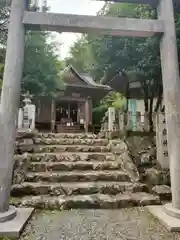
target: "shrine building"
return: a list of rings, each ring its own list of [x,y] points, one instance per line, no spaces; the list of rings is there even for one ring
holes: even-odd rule
[[[61,73],[64,85],[63,89],[57,91],[56,97],[48,97],[44,96],[36,98],[36,128],[42,131],[43,130],[61,132],[77,132],[84,131],[88,132],[88,129],[92,127],[92,105],[93,101],[99,101],[104,98],[104,96],[108,94],[109,90],[110,92],[112,88],[106,85],[98,84],[89,75],[82,73],[78,73],[72,66],[68,66]]]

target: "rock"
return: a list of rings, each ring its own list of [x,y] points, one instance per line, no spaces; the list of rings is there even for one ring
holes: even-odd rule
[[[109,133],[109,139],[113,139],[120,138],[121,134],[121,131],[119,130],[114,130],[110,132]]]
[[[100,146],[107,146],[109,142],[107,139],[94,139],[84,138],[80,139],[80,138],[75,139],[71,138],[34,138],[34,142],[35,144],[48,145],[77,145]]]
[[[128,152],[124,152],[123,154],[119,155],[116,156],[116,161],[121,164],[122,169],[130,176],[131,180],[136,182],[140,180],[140,178],[138,170],[136,166],[133,162]]]
[[[153,141],[153,137],[151,136],[130,136],[126,138],[126,140],[128,147],[129,151],[131,152],[133,156],[136,156],[140,154],[141,153],[149,153],[149,149],[150,151],[154,145]]]
[[[19,184],[23,182],[24,182],[29,166],[30,162],[30,156],[28,154],[24,154],[22,155],[17,155],[15,156],[15,160],[13,168],[13,184]]]
[[[17,140],[22,139],[32,139],[37,135],[37,131],[36,131],[29,129],[26,131],[22,130],[18,130],[16,134],[16,138]]]
[[[129,181],[129,176],[125,172],[118,170],[120,171],[115,170],[117,171],[81,171],[53,172],[27,173],[26,176],[26,181],[31,182],[36,182],[40,181],[45,182],[82,182],[89,181],[87,182],[102,181]]]
[[[111,140],[110,143],[111,152],[117,154],[121,154],[127,151],[128,149],[128,148],[125,142],[121,140]]]
[[[141,183],[121,182],[86,182],[82,183],[76,182],[72,184],[70,183],[43,183],[39,182],[35,183],[29,183],[25,182],[21,184],[16,184],[12,186],[11,191],[11,196],[16,197],[21,197],[27,195],[46,195],[57,196],[64,195],[68,196],[75,195],[82,195],[97,194],[95,193],[114,195],[119,194],[125,192],[132,193],[143,192],[141,191],[147,192],[148,190],[146,185]]]
[[[170,183],[170,176],[169,171],[165,171],[159,170],[155,168],[150,168],[145,170],[145,181],[147,181],[150,185],[154,186],[155,185],[169,185]]]
[[[171,199],[171,188],[169,186],[165,185],[157,185],[152,188],[152,192],[156,194],[160,197],[161,200],[166,200],[170,201]]]
[[[36,153],[54,153],[69,152],[110,152],[110,150],[109,146],[93,146],[83,145],[51,145],[34,145],[32,146],[28,146],[24,148],[21,148],[22,153],[23,152]]]
[[[134,193],[130,194],[126,193],[124,194],[119,194],[115,196],[103,194],[84,195],[68,196],[46,197],[48,196],[34,196],[26,197],[21,199],[13,199],[12,202],[15,206],[23,206],[34,207],[37,209],[49,209],[53,210],[58,209],[83,209],[81,208],[88,209],[116,209],[124,207],[135,206],[143,206],[147,205],[160,204],[160,201],[158,196],[154,196],[146,193]]]
[[[140,165],[143,166],[147,166],[152,165],[152,158],[150,154],[148,153],[142,153],[140,156]]]
[[[106,136],[106,132],[104,131],[100,131],[98,135],[99,138],[105,138]]]
[[[160,200],[158,196],[154,196],[154,195],[142,192],[143,193],[133,193],[130,195],[132,199],[133,200],[138,203],[140,204],[138,205],[144,206],[149,205],[153,205],[156,204],[154,205],[158,204],[156,205],[160,204]]]
[[[119,170],[120,168],[120,164],[115,161],[107,161],[99,162],[93,161],[95,162],[83,161],[67,161],[69,162],[64,161],[64,162],[35,162],[30,163],[29,170],[29,171],[33,172],[56,171],[61,171],[84,170]]]
[[[148,152],[152,159],[156,159],[156,155],[157,151],[156,152],[156,147],[151,147]]]

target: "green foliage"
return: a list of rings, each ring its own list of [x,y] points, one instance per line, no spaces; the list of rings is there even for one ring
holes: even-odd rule
[[[60,79],[59,73],[63,67],[63,65],[58,59],[56,45],[49,41],[50,37],[50,34],[46,32],[26,31],[25,42],[25,52],[24,67],[22,83],[22,92],[29,92],[34,95],[54,95],[58,89],[64,87]],[[1,4],[0,2],[0,80],[2,84],[3,69],[5,58],[5,51],[7,36],[7,26],[9,15],[9,7]],[[38,7],[31,6],[30,11],[39,11]],[[44,11],[46,11],[48,7],[44,6]]]
[[[47,40],[49,35],[44,32],[37,32],[29,31],[26,35],[24,70],[22,85],[22,92],[28,91],[33,94],[38,95],[51,95],[55,94],[56,90],[61,87],[61,81],[59,75],[61,69],[61,65],[58,60],[58,56],[55,54],[56,50],[56,46],[51,43],[48,43]]]
[[[120,110],[124,108],[126,103],[126,101],[124,97],[119,93],[117,92],[112,92],[114,91],[110,92],[101,102],[101,106],[102,105],[106,106],[106,108],[111,107],[115,107],[113,108],[118,109]]]
[[[4,3],[6,2],[0,1],[0,45],[3,46],[1,45],[5,46],[7,38],[7,28],[9,13],[10,9],[9,6],[8,6]]]
[[[95,124],[99,124],[105,113],[108,109],[108,107],[113,107],[117,110],[123,110],[125,108],[126,104],[126,100],[120,93],[114,92],[113,91],[109,93],[100,103],[96,103],[94,106],[93,111],[93,123]]]
[[[102,36],[102,35],[97,36],[90,34],[86,34],[81,38],[71,47],[70,56],[67,60],[68,63],[72,63],[79,71],[85,71],[92,75],[97,82],[106,83],[116,75],[121,70],[125,71],[132,80],[139,80],[144,94],[145,111],[152,112],[152,102],[155,94],[158,94],[158,99],[154,111],[156,111],[160,105],[160,101],[162,94],[162,82],[161,69],[159,45],[159,37],[142,38],[109,36],[109,35]],[[98,15],[118,17],[130,17],[137,18],[156,19],[156,11],[148,5],[141,5],[122,3],[123,4],[113,3],[106,3],[102,10],[101,10]],[[177,38],[178,54],[180,59],[180,15],[178,12],[179,5],[175,7],[175,14]],[[148,100],[150,98],[150,103]]]

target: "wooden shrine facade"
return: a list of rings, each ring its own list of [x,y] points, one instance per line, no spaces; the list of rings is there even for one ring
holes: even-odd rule
[[[68,66],[61,74],[64,84],[63,90],[59,90],[56,97],[52,98],[44,97],[38,98],[36,101],[36,127],[41,130],[49,130],[59,132],[75,132],[84,131],[84,129],[87,133],[89,128],[92,124],[92,107],[93,100],[100,101],[111,89],[109,86],[95,83],[91,77],[86,74],[81,74],[76,71],[72,66]]]

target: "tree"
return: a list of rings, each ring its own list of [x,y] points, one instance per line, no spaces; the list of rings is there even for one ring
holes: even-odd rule
[[[55,44],[49,41],[50,33],[44,32],[30,31],[26,31],[25,42],[25,52],[24,67],[22,83],[22,93],[26,92],[28,91],[34,95],[50,95],[54,94],[58,88],[62,87],[62,83],[60,80],[59,73],[62,68],[62,65],[58,59],[58,55],[56,54],[57,50]],[[9,7],[1,3],[0,4],[0,79],[2,83],[2,79],[5,57],[6,44],[7,36],[7,27],[9,15]],[[29,6],[29,11],[39,11],[39,8],[36,6]],[[47,11],[46,3],[42,11]]]
[[[161,102],[163,89],[162,87],[161,66],[160,62],[159,39],[158,37],[144,38],[123,37],[109,36],[95,36],[91,34],[85,34],[79,41],[83,42],[83,55],[88,56],[86,59],[82,59],[81,55],[74,55],[74,54],[78,45],[78,53],[82,44],[78,44],[78,41],[71,49],[71,62],[75,62],[77,64],[76,69],[84,67],[86,71],[93,75],[95,80],[104,83],[113,78],[120,71],[124,71],[131,78],[139,79],[144,95],[144,101],[145,111],[149,113],[149,117],[151,129],[152,129],[152,111],[158,111]],[[156,11],[147,5],[123,4],[109,3],[100,11],[99,15],[104,15],[118,17],[150,18],[151,19],[156,18]],[[177,39],[179,56],[180,58],[180,15],[177,11],[179,6],[176,6],[176,17]],[[153,103],[155,94],[158,96],[155,108],[153,110]]]
[[[47,40],[49,36],[49,33],[41,32],[30,31],[26,33],[25,50],[24,71],[23,75],[22,88],[22,92],[28,91],[35,95],[51,95],[55,93],[58,88],[60,88],[62,82],[60,80],[59,73],[61,69],[61,66],[58,60],[58,55],[56,55],[56,46],[52,42],[48,43]]]
[[[6,5],[1,0],[0,3],[0,45],[3,46],[5,45],[7,38],[7,29],[8,21],[9,17],[10,7]]]
[[[117,110],[121,110],[125,109],[126,105],[126,99],[119,93],[112,91],[105,97],[105,98],[101,100],[100,104],[98,103],[96,103],[93,109],[93,123],[95,124],[99,124],[99,123],[102,119],[104,117],[105,111],[106,113],[109,107],[113,107]]]

